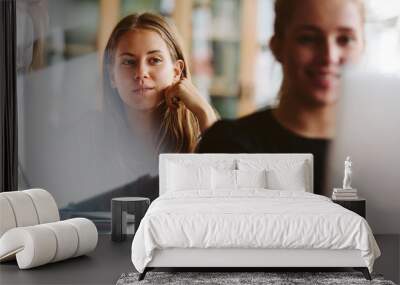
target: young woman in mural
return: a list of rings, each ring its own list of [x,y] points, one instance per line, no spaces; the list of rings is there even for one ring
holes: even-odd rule
[[[157,152],[194,152],[200,134],[215,122],[217,117],[213,109],[199,93],[191,82],[188,64],[176,30],[163,17],[149,13],[130,15],[122,19],[115,27],[110,37],[104,52],[103,73],[105,101],[106,107],[125,119],[129,128],[137,139],[141,139],[154,146]]]
[[[193,152],[202,133],[218,119],[212,107],[199,93],[191,82],[188,64],[175,28],[162,17],[151,13],[126,15],[116,26],[112,32],[105,49],[103,58],[104,130],[93,143],[93,148],[102,148],[95,153],[100,153],[109,170],[109,179],[108,184],[111,189],[96,196],[70,206],[70,210],[99,211],[109,211],[111,197],[136,196],[147,197],[153,200],[158,197],[158,155],[163,152],[182,153]]]
[[[271,49],[277,61],[282,65],[283,73],[283,81],[280,89],[278,106],[264,110],[235,121],[222,121],[218,122],[206,132],[198,148],[198,152],[291,153],[312,153],[314,157],[314,193],[323,194],[324,176],[324,167],[329,143],[335,132],[335,110],[339,97],[339,86],[342,66],[347,63],[355,62],[360,58],[364,47],[364,36],[363,32],[364,18],[364,7],[361,0],[328,0],[324,1],[316,0],[276,0],[275,5],[275,13],[274,34],[270,42]]]

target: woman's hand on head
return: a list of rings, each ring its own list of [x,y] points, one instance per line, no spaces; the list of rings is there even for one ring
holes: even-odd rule
[[[167,104],[170,108],[178,108],[181,101],[189,110],[190,110],[194,113],[197,113],[198,109],[203,107],[202,106],[208,103],[199,93],[196,87],[192,83],[189,79],[184,78],[176,83],[168,87],[165,91],[165,97]]]
[[[214,110],[204,97],[202,97],[196,87],[192,83],[190,79],[184,78],[175,84],[170,86],[166,89],[164,93],[166,102],[168,107],[176,109],[179,108],[179,104],[183,104],[197,117],[200,127],[202,133],[209,127],[217,120],[217,116]]]

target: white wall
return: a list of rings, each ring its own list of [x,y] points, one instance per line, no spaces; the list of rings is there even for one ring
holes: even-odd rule
[[[399,110],[400,102],[399,92],[400,88],[400,75],[395,76],[378,73],[368,73],[357,71],[357,73],[349,73],[346,77],[338,117],[337,133],[329,163],[332,168],[333,182],[331,187],[342,187],[344,163],[346,156],[351,156],[353,163],[353,187],[358,189],[359,195],[367,199],[367,219],[375,234],[400,234],[400,188],[399,184],[400,154],[400,114]]]

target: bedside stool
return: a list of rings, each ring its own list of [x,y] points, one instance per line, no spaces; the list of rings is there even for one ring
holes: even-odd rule
[[[333,202],[338,204],[347,209],[352,211],[356,213],[364,218],[366,218],[366,199],[359,197],[358,199],[350,200],[344,200],[332,199]]]
[[[133,237],[138,228],[140,223],[146,212],[150,204],[150,199],[143,197],[120,197],[111,199],[112,226],[112,230],[111,237],[112,241],[124,241],[128,236]]]

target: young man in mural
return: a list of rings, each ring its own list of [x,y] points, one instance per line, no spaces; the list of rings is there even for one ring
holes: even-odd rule
[[[339,96],[340,80],[342,68],[345,64],[358,61],[363,52],[364,44],[364,7],[362,1],[356,0],[331,0],[327,1],[313,0],[276,0],[275,5],[275,13],[274,34],[270,42],[271,49],[277,61],[281,64],[283,71],[283,80],[279,94],[279,102],[276,107],[266,109],[237,120],[229,121],[219,121],[206,132],[197,150],[203,153],[217,152],[230,153],[312,153],[314,157],[314,193],[322,194],[325,181],[324,169],[329,143],[335,133],[335,111]]]

